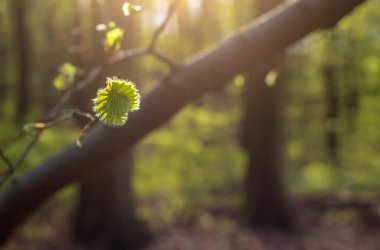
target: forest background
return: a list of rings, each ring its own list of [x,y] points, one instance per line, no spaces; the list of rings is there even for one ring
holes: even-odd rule
[[[318,223],[356,226],[359,220],[354,205],[377,203],[380,185],[380,120],[379,116],[380,74],[380,1],[372,0],[362,5],[344,19],[332,31],[316,32],[287,49],[278,65],[266,72],[261,85],[269,89],[279,88],[281,102],[277,108],[282,114],[280,126],[283,132],[279,146],[282,152],[280,176],[287,202],[295,204],[312,200],[332,198],[339,204],[347,204],[348,209],[326,209],[318,218]],[[248,159],[245,138],[249,138],[246,132],[246,104],[248,84],[256,75],[252,74],[236,75],[223,89],[218,89],[189,104],[169,122],[143,139],[133,150],[133,172],[129,173],[134,196],[136,217],[147,224],[150,232],[160,232],[176,225],[188,225],[195,217],[196,225],[214,231],[222,224],[232,233],[237,225],[220,215],[241,218],[250,191],[246,184]],[[77,79],[84,78],[89,71],[104,60],[102,34],[94,28],[99,24],[112,20],[125,31],[121,49],[135,48],[149,43],[155,30],[166,17],[169,1],[134,1],[143,7],[142,11],[126,17],[121,10],[122,1],[3,0],[0,4],[0,115],[0,142],[7,145],[11,137],[18,134],[25,123],[42,119],[63,93],[53,85],[61,64],[68,62],[78,67]],[[157,49],[169,57],[181,61],[219,42],[238,28],[263,12],[255,0],[186,0],[179,3],[165,30],[157,42]],[[59,238],[63,221],[68,220],[77,206],[79,185],[75,184],[62,190],[42,208],[42,214],[36,215],[16,233],[10,247],[16,249],[23,242],[41,242]],[[171,70],[154,57],[139,57],[107,68],[104,77],[74,96],[68,106],[89,112],[97,89],[105,85],[105,76],[116,76],[134,81],[143,96],[153,88],[157,80],[165,76]],[[15,174],[16,179],[68,145],[74,143],[84,123],[78,118],[45,131]],[[18,158],[31,138],[25,136],[2,149],[8,158],[14,160]],[[13,181],[9,181],[1,188],[6,189]],[[259,107],[263,113],[267,108],[265,104]],[[260,98],[260,91],[255,97]],[[50,219],[43,219],[47,214]]]

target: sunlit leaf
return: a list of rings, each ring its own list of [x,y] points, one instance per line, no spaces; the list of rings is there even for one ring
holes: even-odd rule
[[[97,96],[94,100],[94,111],[101,121],[108,125],[115,126],[120,126],[124,125],[127,119],[127,113],[130,111],[139,110],[140,97],[138,91],[135,86],[131,81],[123,80],[115,77],[107,79],[106,88],[98,89]]]
[[[266,81],[267,86],[271,87],[275,86],[277,79],[279,73],[278,70],[274,69],[272,70],[267,74],[265,78],[265,83]]]
[[[116,27],[112,29],[108,31],[107,31],[105,39],[105,47],[106,51],[110,51],[110,50],[114,51],[118,51],[119,50],[121,46],[121,42],[124,34],[124,31],[121,29],[117,27]]]
[[[240,87],[244,86],[245,82],[245,79],[243,75],[239,75],[235,76],[233,80],[234,84],[238,87]]]
[[[76,71],[77,70],[76,66],[73,65],[69,63],[64,63],[64,64],[60,66],[59,71],[62,74],[67,76],[71,79],[73,79],[75,77]]]
[[[69,63],[64,63],[58,68],[59,73],[53,81],[53,83],[56,89],[59,90],[63,90],[68,88],[73,82],[77,73],[77,67]]]
[[[66,81],[64,76],[62,75],[58,75],[54,80],[53,82],[54,86],[57,90],[62,90],[66,89],[66,83],[65,83]]]
[[[128,2],[125,2],[122,7],[123,12],[125,16],[128,16],[132,14],[133,13],[138,12],[142,10],[142,6],[138,5],[135,5]]]
[[[110,30],[117,27],[116,23],[112,21],[110,21],[109,23],[108,21],[107,28],[109,30]]]

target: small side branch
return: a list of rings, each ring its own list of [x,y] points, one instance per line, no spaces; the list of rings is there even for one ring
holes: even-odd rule
[[[168,9],[167,14],[164,20],[163,21],[157,28],[154,32],[150,43],[147,50],[150,51],[155,49],[157,41],[159,37],[163,32],[167,26],[174,12],[179,1],[180,0],[173,0],[170,5]]]
[[[181,62],[174,60],[171,58],[166,56],[160,52],[156,51],[157,50],[153,50],[149,53],[156,58],[169,66],[172,72],[178,71],[183,65]]]
[[[156,50],[156,46],[159,36],[163,33],[175,11],[176,7],[178,4],[180,0],[173,0],[170,5],[168,9],[167,14],[164,20],[163,21],[157,28],[154,32],[151,40],[146,50],[148,54],[150,54],[170,67],[171,71],[177,71],[182,65],[182,63],[168,57]]]
[[[0,159],[4,161],[6,164],[8,168],[6,171],[4,171],[0,172],[0,186],[12,175],[15,169],[14,166],[11,161],[7,158],[3,152],[3,151],[0,150]]]

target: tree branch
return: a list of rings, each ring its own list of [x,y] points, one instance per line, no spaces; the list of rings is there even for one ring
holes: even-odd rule
[[[163,32],[167,26],[171,18],[175,11],[176,7],[180,0],[172,0],[172,1],[168,9],[167,14],[164,20],[163,21],[157,28],[154,32],[151,40],[148,46],[147,47],[147,51],[151,51],[154,50],[155,47],[159,37]]]
[[[8,168],[8,170],[0,172],[0,186],[11,176],[14,171],[14,167],[12,163],[4,154],[0,149],[0,159],[2,159],[6,164]]]

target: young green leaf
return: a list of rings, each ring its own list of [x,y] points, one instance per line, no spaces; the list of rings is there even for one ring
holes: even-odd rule
[[[117,51],[119,50],[121,46],[121,42],[124,34],[124,31],[121,29],[117,27],[115,27],[107,31],[105,38],[105,47],[106,51]]]
[[[272,87],[275,86],[277,79],[279,73],[278,70],[274,69],[272,70],[266,75],[265,80],[266,83],[268,87]]]
[[[61,74],[65,75],[71,80],[73,80],[75,76],[77,70],[76,66],[73,65],[69,63],[65,63],[60,66],[59,71]]]
[[[138,5],[135,5],[128,2],[125,2],[122,7],[123,12],[125,16],[128,16],[132,14],[133,13],[138,12],[142,10],[142,6]]]
[[[127,119],[127,113],[130,111],[139,110],[140,97],[138,91],[135,86],[133,82],[121,79],[115,78],[108,78],[106,84],[106,88],[99,89],[97,93],[97,97],[93,100],[95,105],[93,109],[96,114],[100,119],[103,122],[108,125],[115,126],[120,126],[124,125]]]
[[[64,76],[60,74],[58,75],[57,75],[53,82],[54,86],[57,90],[62,90],[66,89],[67,85],[66,87],[66,80]]]
[[[68,88],[73,82],[77,73],[78,69],[77,67],[69,63],[65,63],[61,65],[58,70],[59,74],[56,77],[53,82],[54,85],[57,90],[64,90]]]

